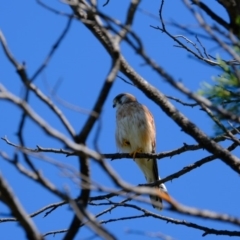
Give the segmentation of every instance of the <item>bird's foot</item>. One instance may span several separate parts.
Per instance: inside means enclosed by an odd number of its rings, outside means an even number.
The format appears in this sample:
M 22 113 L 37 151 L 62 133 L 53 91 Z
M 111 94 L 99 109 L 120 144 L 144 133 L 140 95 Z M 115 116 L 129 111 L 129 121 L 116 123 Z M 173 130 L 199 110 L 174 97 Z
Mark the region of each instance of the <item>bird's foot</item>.
M 140 148 L 138 148 L 133 152 L 129 154 L 132 156 L 133 160 L 135 160 L 135 157 L 137 153 L 142 153 L 142 149 Z

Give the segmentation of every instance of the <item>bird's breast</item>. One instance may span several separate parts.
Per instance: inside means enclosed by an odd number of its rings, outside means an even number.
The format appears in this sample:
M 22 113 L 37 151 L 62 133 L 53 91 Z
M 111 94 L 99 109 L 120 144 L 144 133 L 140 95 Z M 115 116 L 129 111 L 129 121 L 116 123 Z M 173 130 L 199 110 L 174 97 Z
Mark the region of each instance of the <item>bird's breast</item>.
M 151 130 L 148 122 L 143 110 L 138 108 L 137 110 L 132 107 L 127 107 L 129 108 L 121 108 L 117 111 L 116 120 L 117 124 L 116 129 L 116 140 L 117 144 L 121 151 L 126 152 L 133 152 L 141 148 L 143 152 L 151 152 L 152 147 L 151 144 Z M 129 146 L 125 145 L 126 141 L 129 142 Z

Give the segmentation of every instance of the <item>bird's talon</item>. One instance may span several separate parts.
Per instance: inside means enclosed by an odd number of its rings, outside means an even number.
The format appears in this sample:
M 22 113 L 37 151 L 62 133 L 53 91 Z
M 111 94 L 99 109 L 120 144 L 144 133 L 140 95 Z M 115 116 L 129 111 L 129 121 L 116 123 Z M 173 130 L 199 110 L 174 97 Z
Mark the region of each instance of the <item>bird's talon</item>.
M 135 157 L 137 153 L 142 153 L 142 149 L 140 148 L 138 148 L 138 149 L 130 154 L 131 156 L 132 154 L 132 157 L 135 161 Z

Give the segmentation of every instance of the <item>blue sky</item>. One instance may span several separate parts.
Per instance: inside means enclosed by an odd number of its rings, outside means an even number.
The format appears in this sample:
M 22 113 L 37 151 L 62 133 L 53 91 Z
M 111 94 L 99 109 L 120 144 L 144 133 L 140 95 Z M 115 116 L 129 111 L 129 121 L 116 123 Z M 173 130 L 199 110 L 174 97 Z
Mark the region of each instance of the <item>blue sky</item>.
M 57 96 L 61 99 L 77 106 L 82 109 L 91 110 L 108 73 L 111 63 L 111 59 L 100 44 L 82 24 L 74 20 L 68 33 L 45 70 L 36 78 L 35 83 L 46 95 L 51 96 L 51 90 L 57 86 Z M 67 23 L 67 17 L 56 15 L 39 6 L 35 1 L 22 1 L 10 0 L 0 2 L 0 28 L 4 34 L 11 52 L 19 62 L 25 62 L 28 75 L 31 77 L 42 63 Z M 166 184 L 169 192 L 173 198 L 183 204 L 202 209 L 207 209 L 236 216 L 240 216 L 240 210 L 237 206 L 240 200 L 239 189 L 239 176 L 218 159 Z M 195 92 L 200 88 L 201 82 L 206 81 L 211 82 L 212 77 L 219 73 L 218 69 L 209 66 L 189 57 L 187 52 L 174 46 L 174 42 L 161 32 L 150 27 L 150 25 L 159 26 L 159 21 L 146 15 L 139 11 L 134 22 L 133 28 L 143 40 L 146 52 L 160 65 L 177 80 L 181 80 L 188 88 Z M 112 107 L 112 99 L 121 92 L 128 92 L 134 94 L 140 102 L 148 106 L 155 119 L 157 131 L 157 152 L 168 151 L 181 147 L 183 143 L 195 144 L 195 140 L 182 132 L 180 128 L 143 94 L 136 88 L 125 83 L 118 78 L 115 82 L 103 109 L 100 136 L 98 142 L 101 153 L 112 153 L 117 152 L 114 139 L 115 123 L 115 111 Z M 175 239 L 202 239 L 201 231 L 150 218 L 139 219 L 109 223 L 104 226 L 120 239 L 150 239 L 150 238 L 126 233 L 127 229 L 135 230 L 139 229 L 145 232 L 159 232 L 171 236 Z M 60 199 L 20 174 L 10 165 L 0 158 L 0 173 L 5 177 L 27 212 L 31 213 L 49 204 L 60 201 Z M 145 79 L 165 94 L 179 98 L 185 101 L 191 101 L 167 84 L 164 80 L 155 74 L 152 69 L 142 65 L 143 61 L 125 44 L 121 44 L 124 55 L 129 62 Z M 40 232 L 44 233 L 54 230 L 66 229 L 73 215 L 69 207 L 65 206 L 58 209 L 46 217 L 42 214 L 33 219 Z M 16 133 L 20 119 L 21 111 L 8 102 L 0 101 L 1 122 L 0 137 L 7 136 L 10 141 L 18 143 Z M 180 155 L 158 161 L 161 177 L 165 177 L 210 154 L 201 150 Z M 49 179 L 62 190 L 68 188 L 72 197 L 78 196 L 79 188 L 62 171 L 41 160 L 33 158 L 34 162 Z M 14 68 L 9 62 L 0 47 L 0 82 L 10 91 L 20 97 L 23 97 L 23 86 Z M 27 147 L 33 148 L 37 145 L 44 147 L 63 148 L 61 144 L 48 136 L 34 123 L 28 119 L 24 134 Z M 106 160 L 122 179 L 134 185 L 145 182 L 143 175 L 132 160 L 128 159 L 111 161 Z M 190 24 L 194 30 L 197 23 L 180 1 L 171 2 L 166 0 L 163 15 L 166 21 L 173 20 L 182 24 Z M 174 105 L 209 135 L 213 135 L 213 124 L 206 114 L 197 108 L 188 108 L 174 102 Z M 164 210 L 160 213 L 154 210 L 151 205 L 141 205 L 150 210 L 168 217 L 194 222 L 211 228 L 237 230 L 234 226 L 207 220 L 196 219 Z M 33 109 L 52 126 L 65 134 L 68 134 L 59 121 L 44 104 L 31 95 L 30 102 Z M 77 112 L 62 105 L 55 96 L 53 100 L 70 121 L 76 132 L 80 131 L 88 116 L 81 111 Z M 129 1 L 125 0 L 119 1 L 112 0 L 104 9 L 101 5 L 105 2 L 99 2 L 99 9 L 122 21 L 125 17 L 125 12 Z M 3 240 L 25 239 L 24 233 L 17 223 L 0 223 L 0 230 Z M 90 163 L 93 180 L 106 186 L 113 187 L 112 183 L 92 159 Z M 134 211 L 126 208 L 120 208 L 99 219 L 101 220 L 138 214 Z M 143 1 L 140 6 L 144 10 L 158 16 L 159 1 Z M 78 168 L 77 158 L 50 154 L 46 156 Z M 212 42 L 203 39 L 203 43 L 214 57 L 218 55 L 224 56 L 220 49 Z M 49 1 L 50 5 L 64 12 L 71 12 L 66 4 L 56 1 Z M 7 145 L 4 141 L 0 141 L 0 151 L 5 151 L 11 158 L 15 151 L 12 147 Z M 96 124 L 88 139 L 87 143 L 90 148 L 94 148 L 93 142 L 96 132 Z M 81 229 L 77 239 L 85 239 L 92 234 L 86 229 Z M 214 1 L 210 1 L 211 6 L 220 11 L 222 16 L 227 19 L 226 13 Z M 9 214 L 9 210 L 0 203 L 0 213 L 2 218 Z M 223 236 L 208 235 L 204 238 L 211 240 L 228 238 Z M 91 212 L 95 214 L 108 207 L 90 207 Z M 184 34 L 179 29 L 168 27 L 174 35 Z M 63 235 L 59 234 L 54 236 L 50 235 L 45 239 L 62 239 Z M 193 41 L 197 41 L 193 36 L 188 36 Z M 93 191 L 92 196 L 99 194 Z M 238 149 L 234 154 L 239 155 Z

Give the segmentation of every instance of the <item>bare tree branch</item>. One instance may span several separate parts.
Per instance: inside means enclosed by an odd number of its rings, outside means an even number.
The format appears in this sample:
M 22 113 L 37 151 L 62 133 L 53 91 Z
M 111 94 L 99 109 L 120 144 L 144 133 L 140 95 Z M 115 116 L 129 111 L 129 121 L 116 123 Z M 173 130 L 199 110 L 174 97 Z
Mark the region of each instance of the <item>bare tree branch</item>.
M 214 20 L 219 24 L 225 28 L 225 29 L 229 29 L 229 25 L 225 20 L 220 17 L 214 12 L 205 4 L 202 2 L 198 0 L 191 0 L 191 2 L 195 4 L 201 8 L 203 10 Z
M 23 227 L 26 233 L 27 238 L 30 240 L 42 240 L 43 238 L 38 231 L 31 219 L 30 219 L 25 211 L 17 199 L 14 195 L 7 183 L 4 179 L 2 175 L 0 173 L 0 200 L 4 202 L 10 209 L 13 215 L 17 218 L 19 222 Z
M 110 72 L 104 84 L 97 101 L 94 107 L 93 112 L 100 114 L 101 112 L 102 107 L 111 88 L 120 66 L 120 62 L 118 56 L 119 55 L 118 51 L 118 47 L 116 46 L 115 52 L 116 56 L 116 61 L 114 58 Z M 94 123 L 95 123 L 97 118 L 95 116 L 91 115 L 90 114 L 89 118 L 82 129 L 79 135 L 77 136 L 76 141 L 78 143 L 85 143 L 85 141 L 93 127 Z M 69 239 L 73 239 L 74 237 L 77 233 L 79 229 L 79 226 L 83 220 L 83 219 L 78 216 L 76 215 L 73 219 L 68 231 L 64 238 L 64 239 L 68 240 Z M 82 203 L 80 206 L 79 203 L 77 203 L 81 209 L 80 212 L 85 211 L 84 208 L 86 208 L 90 194 L 90 192 L 88 188 L 83 188 L 81 192 L 81 194 L 79 198 Z M 86 158 L 81 158 L 80 161 L 80 171 L 83 176 L 85 174 L 88 178 L 89 176 L 89 172 L 88 159 Z M 110 239 L 114 239 L 115 238 L 108 233 L 108 238 Z

